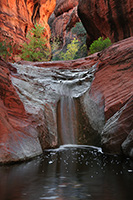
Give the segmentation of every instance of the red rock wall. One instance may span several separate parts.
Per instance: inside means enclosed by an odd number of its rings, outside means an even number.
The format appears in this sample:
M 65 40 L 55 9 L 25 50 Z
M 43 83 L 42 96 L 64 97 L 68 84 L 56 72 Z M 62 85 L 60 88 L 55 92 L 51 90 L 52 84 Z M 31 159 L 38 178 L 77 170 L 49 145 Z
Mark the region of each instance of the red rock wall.
M 24 160 L 28 158 L 33 157 L 40 154 L 42 151 L 37 135 L 37 133 L 35 129 L 31 124 L 31 120 L 25 111 L 24 106 L 17 93 L 11 82 L 10 71 L 11 70 L 15 72 L 11 65 L 6 63 L 5 61 L 1 59 L 1 56 L 0 59 L 0 162 L 5 163 L 13 161 L 17 161 Z
M 132 59 L 133 55 L 133 49 L 132 51 L 133 43 L 133 37 L 129 38 L 121 41 L 117 43 L 105 50 L 101 53 L 100 58 L 99 67 L 92 85 L 91 90 L 91 94 L 96 96 L 99 91 L 104 96 L 105 102 L 105 112 L 106 120 L 108 119 L 125 104 L 128 100 L 133 94 L 133 89 L 132 91 L 133 84 L 132 79 L 133 81 L 133 75 L 132 71 L 133 61 Z
M 54 9 L 56 4 L 56 0 L 21 0 L 17 1 L 11 0 L 1 0 L 0 3 L 0 40 L 5 39 L 5 38 L 16 43 L 17 44 L 19 44 L 25 41 L 27 32 L 29 30 L 33 27 L 36 22 L 45 26 L 47 30 L 45 37 L 46 36 L 49 40 L 50 36 L 50 29 L 48 23 L 48 19 L 52 13 Z
M 101 143 L 104 151 L 108 153 L 120 154 L 123 150 L 127 156 L 133 157 L 132 149 L 133 147 L 133 135 L 131 132 L 133 128 L 133 37 L 131 37 L 114 44 L 107 49 L 104 50 L 101 54 L 99 60 L 98 70 L 95 75 L 95 78 L 92 84 L 91 88 L 90 95 L 93 100 L 99 104 L 99 106 L 104 107 L 105 119 L 106 123 L 101 135 Z
M 88 46 L 95 40 L 99 37 L 101 36 L 110 38 L 112 42 L 118 41 L 131 36 L 133 35 L 133 25 L 132 27 L 133 21 L 133 17 L 132 13 L 133 7 L 133 1 L 131 0 L 126 1 L 124 0 L 92 0 L 80 0 L 79 2 L 78 9 L 78 13 L 81 20 L 88 34 L 87 42 Z
M 51 17 L 51 21 L 49 21 L 51 27 L 51 31 L 53 35 L 53 37 L 58 38 L 62 41 L 63 45 L 63 46 L 70 42 L 70 41 L 73 37 L 71 32 L 71 28 L 75 25 L 76 22 L 80 21 L 77 13 L 77 9 L 78 1 L 80 0 L 56 0 L 56 6 L 54 12 Z

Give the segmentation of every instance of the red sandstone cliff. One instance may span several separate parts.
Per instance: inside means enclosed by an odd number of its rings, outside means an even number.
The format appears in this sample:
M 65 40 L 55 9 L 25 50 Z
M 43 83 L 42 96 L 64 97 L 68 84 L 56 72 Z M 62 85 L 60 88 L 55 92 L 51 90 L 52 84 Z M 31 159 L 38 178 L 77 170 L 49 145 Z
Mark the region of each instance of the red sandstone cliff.
M 36 22 L 45 26 L 47 31 L 45 36 L 49 39 L 50 37 L 50 29 L 48 23 L 48 19 L 52 13 L 54 9 L 56 4 L 56 0 L 35 0 L 37 1 L 31 0 L 23 0 L 19 1 L 9 0 L 1 0 L 0 3 L 0 41 L 6 39 L 11 42 L 12 40 L 15 44 L 19 45 L 23 42 L 25 41 L 27 32 L 33 27 Z
M 80 0 L 56 0 L 56 6 L 53 14 L 52 14 L 50 18 L 49 23 L 51 27 L 52 36 L 56 38 L 59 38 L 62 42 L 63 46 L 69 43 L 70 43 L 70 41 L 73 37 L 71 32 L 71 28 L 78 22 L 80 21 L 77 13 L 77 9 L 78 1 Z
M 92 84 L 90 94 L 92 99 L 99 104 L 99 106 L 104 105 L 104 110 L 106 123 L 101 135 L 102 141 L 102 146 L 105 152 L 112 153 L 121 153 L 122 150 L 127 156 L 127 154 L 132 157 L 133 139 L 132 128 L 133 130 L 133 36 L 124 40 L 118 42 L 106 49 L 102 52 L 99 63 L 98 70 L 95 75 L 95 78 Z M 125 139 L 128 137 L 130 139 Z M 99 99 L 100 96 L 100 101 Z

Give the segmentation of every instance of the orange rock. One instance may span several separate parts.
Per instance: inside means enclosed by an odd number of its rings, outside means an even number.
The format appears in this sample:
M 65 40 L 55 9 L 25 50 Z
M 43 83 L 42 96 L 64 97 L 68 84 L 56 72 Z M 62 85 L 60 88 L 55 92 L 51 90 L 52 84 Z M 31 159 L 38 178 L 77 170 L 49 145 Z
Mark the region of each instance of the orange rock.
M 9 0 L 10 1 L 1 0 L 0 5 L 0 29 L 1 27 L 0 36 L 0 40 L 2 40 L 6 38 L 8 41 L 12 41 L 16 44 L 20 45 L 22 42 L 26 41 L 26 35 L 29 30 L 33 27 L 36 22 L 45 26 L 46 30 L 45 36 L 49 39 L 50 37 L 50 29 L 48 23 L 48 19 L 54 10 L 56 2 L 56 0 L 44 0 L 38 1 L 40 0 L 33 1 L 35 0 L 29 0 L 25 1 L 23 0 L 19 1 Z M 48 46 L 50 47 L 49 43 Z

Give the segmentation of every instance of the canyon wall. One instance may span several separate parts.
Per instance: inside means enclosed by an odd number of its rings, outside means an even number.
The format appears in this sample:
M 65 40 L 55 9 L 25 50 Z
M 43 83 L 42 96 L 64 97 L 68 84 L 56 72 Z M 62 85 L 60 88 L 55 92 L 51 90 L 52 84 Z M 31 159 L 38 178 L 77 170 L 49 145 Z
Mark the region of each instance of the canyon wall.
M 91 43 L 99 37 L 102 36 L 105 38 L 108 37 L 110 38 L 112 42 L 115 42 L 129 37 L 133 35 L 133 25 L 132 27 L 133 21 L 133 17 L 132 13 L 133 7 L 133 1 L 131 0 L 126 1 L 124 0 L 79 0 L 78 10 L 78 14 L 87 32 L 87 43 L 88 47 L 89 47 Z
M 24 106 L 17 93 L 13 85 L 12 84 L 10 75 L 12 70 L 12 73 L 16 72 L 14 68 L 9 64 L 7 64 L 0 56 L 0 162 L 4 163 L 21 160 L 24 160 L 30 157 L 33 157 L 41 154 L 42 153 L 42 149 L 39 141 L 38 136 L 37 130 L 33 127 L 31 122 L 32 122 L 31 118 L 27 114 L 24 108 Z
M 56 4 L 56 0 L 23 0 L 19 1 L 5 0 L 1 0 L 0 3 L 0 41 L 7 39 L 8 42 L 12 42 L 16 45 L 18 46 L 25 41 L 26 41 L 26 36 L 28 31 L 32 28 L 33 28 L 35 23 L 39 23 L 40 24 L 46 28 L 46 31 L 44 36 L 48 38 L 49 41 L 50 35 L 50 29 L 48 23 L 48 19 L 52 13 L 54 9 Z M 50 47 L 49 43 L 48 46 Z
M 77 13 L 77 7 L 79 0 L 56 0 L 56 6 L 54 11 L 49 20 L 50 28 L 51 26 L 52 37 L 54 38 L 58 38 L 62 43 L 62 45 L 60 46 L 64 46 L 68 44 L 73 38 L 73 36 L 71 30 L 77 22 L 81 21 L 80 20 Z

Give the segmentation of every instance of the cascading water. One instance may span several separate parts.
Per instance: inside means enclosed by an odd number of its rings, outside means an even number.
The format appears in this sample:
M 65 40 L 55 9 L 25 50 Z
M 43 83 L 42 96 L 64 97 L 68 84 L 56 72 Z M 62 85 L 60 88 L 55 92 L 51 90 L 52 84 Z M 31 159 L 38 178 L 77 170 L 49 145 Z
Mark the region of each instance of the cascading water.
M 47 126 L 48 134 L 51 135 L 51 141 L 57 145 L 66 144 L 78 144 L 78 138 L 77 115 L 77 110 L 76 106 L 75 101 L 81 96 L 89 89 L 94 76 L 95 68 L 96 70 L 96 65 L 89 69 L 65 69 L 49 68 L 45 68 L 27 65 L 22 65 L 14 64 L 18 72 L 18 76 L 14 76 L 12 79 L 13 84 L 14 84 L 18 91 L 19 95 L 23 102 L 28 113 L 35 114 L 40 116 L 42 112 L 45 117 L 45 122 L 44 122 Z
M 78 143 L 76 141 L 77 133 L 76 128 L 77 130 L 76 121 L 76 110 L 74 102 L 74 99 L 70 96 L 65 96 L 65 95 L 61 97 L 60 102 L 60 107 L 61 123 L 60 121 L 61 125 L 60 124 L 61 128 L 61 132 L 62 134 L 60 136 L 61 144 L 74 144 Z
M 41 156 L 31 161 L 7 166 L 0 166 L 0 199 L 3 200 L 32 200 L 47 200 L 51 199 L 60 200 L 66 200 L 70 199 L 81 200 L 113 199 L 122 200 L 132 199 L 132 189 L 133 181 L 132 177 L 133 169 L 133 162 L 128 157 L 127 159 L 120 156 L 113 156 L 102 153 L 101 149 L 86 145 L 76 145 L 73 143 L 78 143 L 78 135 L 79 127 L 77 121 L 84 125 L 84 114 L 83 109 L 80 108 L 80 105 L 85 106 L 91 119 L 90 122 L 93 127 L 98 129 L 101 125 L 95 122 L 94 118 L 96 115 L 99 120 L 102 115 L 97 108 L 97 106 L 92 100 L 88 98 L 89 94 L 88 90 L 89 90 L 95 70 L 95 66 L 88 70 L 79 69 L 73 70 L 69 70 L 53 68 L 44 68 L 27 65 L 20 65 L 14 64 L 18 70 L 18 74 L 12 75 L 12 81 L 17 89 L 20 97 L 24 104 L 26 110 L 33 118 L 33 125 L 37 121 L 37 129 L 39 134 L 42 133 L 42 139 L 44 136 L 44 143 L 48 139 L 50 143 L 49 147 L 55 147 L 55 145 L 66 144 L 70 145 L 62 145 L 58 148 L 44 150 L 44 152 Z M 85 127 L 81 126 L 82 130 L 84 135 Z M 86 124 L 87 128 L 91 124 Z M 94 137 L 94 132 L 92 132 L 92 137 Z M 47 147 L 44 144 L 44 149 Z M 86 121 L 89 122 L 88 117 Z

